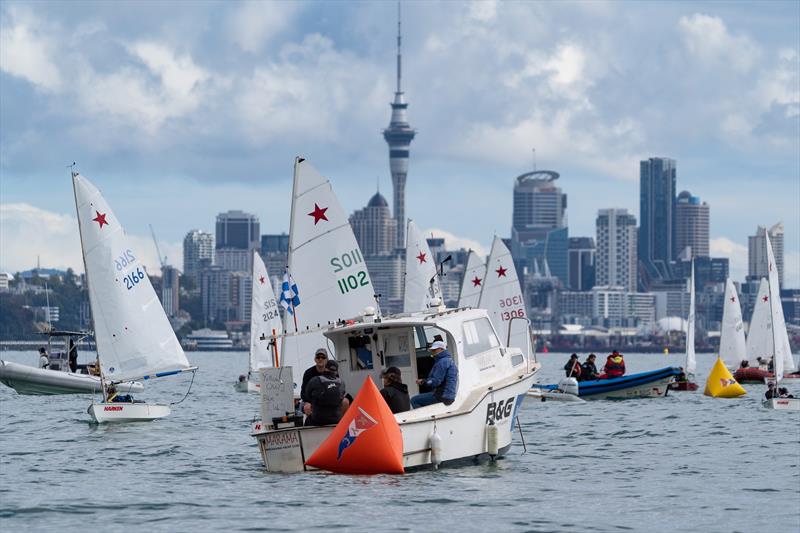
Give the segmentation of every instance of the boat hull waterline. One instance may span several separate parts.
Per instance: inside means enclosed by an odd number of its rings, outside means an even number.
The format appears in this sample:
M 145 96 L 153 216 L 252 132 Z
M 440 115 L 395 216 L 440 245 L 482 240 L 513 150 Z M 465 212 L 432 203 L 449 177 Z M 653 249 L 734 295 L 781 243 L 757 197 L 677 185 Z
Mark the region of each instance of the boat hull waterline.
M 171 412 L 170 406 L 164 405 L 142 403 L 113 402 L 109 403 L 97 403 L 90 405 L 87 411 L 94 421 L 98 423 L 123 422 L 150 421 L 168 416 Z
M 462 404 L 460 408 L 449 411 L 450 407 L 438 404 L 395 414 L 403 436 L 403 462 L 406 470 L 430 466 L 439 461 L 444 465 L 456 464 L 462 461 L 477 461 L 490 458 L 487 441 L 486 428 L 490 421 L 497 426 L 497 455 L 501 456 L 510 449 L 514 427 L 519 410 L 534 380 L 534 372 L 475 391 Z M 314 469 L 305 466 L 304 459 L 310 457 L 336 426 L 308 427 L 295 427 L 268 431 L 258 422 L 250 435 L 257 439 L 264 466 L 269 472 L 295 473 Z M 432 458 L 431 436 L 435 433 L 441 438 L 441 456 Z
M 762 405 L 768 409 L 783 410 L 800 411 L 800 398 L 773 398 L 771 399 L 763 400 Z
M 11 362 L 0 360 L 0 382 L 15 390 L 21 395 L 49 395 L 72 394 L 94 393 L 102 391 L 100 378 L 96 376 L 43 369 Z M 140 393 L 144 391 L 144 386 L 139 382 L 127 382 L 117 385 L 117 390 L 121 393 Z

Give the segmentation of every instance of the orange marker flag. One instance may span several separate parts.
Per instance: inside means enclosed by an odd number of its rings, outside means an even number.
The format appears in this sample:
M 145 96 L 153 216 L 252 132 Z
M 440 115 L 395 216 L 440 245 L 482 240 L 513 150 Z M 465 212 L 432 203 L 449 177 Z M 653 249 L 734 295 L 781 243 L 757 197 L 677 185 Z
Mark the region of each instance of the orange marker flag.
M 305 463 L 309 466 L 338 473 L 369 475 L 384 473 L 393 474 L 404 474 L 403 457 L 403 442 L 401 430 L 393 414 L 370 377 L 368 376 L 357 396 L 333 431 Z

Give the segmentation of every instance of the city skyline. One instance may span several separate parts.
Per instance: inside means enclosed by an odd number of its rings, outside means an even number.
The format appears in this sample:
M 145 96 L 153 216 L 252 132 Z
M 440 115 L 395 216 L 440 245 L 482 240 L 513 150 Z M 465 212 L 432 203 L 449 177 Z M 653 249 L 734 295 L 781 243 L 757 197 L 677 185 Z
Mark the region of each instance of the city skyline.
M 198 14 L 178 13 L 174 3 L 160 7 L 196 30 L 163 28 L 148 16 L 129 26 L 104 6 L 65 11 L 56 3 L 37 4 L 38 9 L 11 2 L 3 6 L 2 107 L 2 269 L 18 258 L 30 268 L 41 254 L 43 267 L 74 255 L 66 244 L 78 242 L 66 163 L 78 158 L 78 167 L 121 207 L 117 211 L 147 256 L 153 247 L 146 226 L 153 224 L 172 264 L 178 266 L 180 241 L 191 227 L 213 232 L 213 216 L 233 208 L 258 215 L 264 233 L 287 231 L 292 157 L 303 152 L 333 182 L 347 212 L 366 206 L 377 175 L 384 191 L 391 187 L 382 136 L 395 79 L 395 3 L 339 4 L 250 4 L 198 9 Z M 510 234 L 513 179 L 531 168 L 530 149 L 536 148 L 539 168 L 560 172 L 559 185 L 570 198 L 570 236 L 592 236 L 598 209 L 621 206 L 638 218 L 638 162 L 654 156 L 677 160 L 677 191 L 688 190 L 711 205 L 711 255 L 730 257 L 733 278 L 743 280 L 747 272 L 747 238 L 757 227 L 785 223 L 786 287 L 800 287 L 798 189 L 797 7 L 780 4 L 658 4 L 646 9 L 635 6 L 625 28 L 660 13 L 669 22 L 653 36 L 633 31 L 642 51 L 637 59 L 622 52 L 627 41 L 609 31 L 621 8 L 616 4 L 512 5 L 478 4 L 403 4 L 403 89 L 414 106 L 414 126 L 419 128 L 407 189 L 406 214 L 427 230 L 440 229 L 488 247 L 493 233 L 506 237 Z M 634 113 L 627 113 L 600 93 L 615 94 L 650 61 L 663 59 L 665 74 L 677 74 L 675 60 L 687 71 L 671 90 L 654 95 L 640 87 L 631 97 Z M 138 91 L 141 114 L 120 108 L 86 109 L 86 78 Z M 223 55 L 200 46 L 214 13 L 223 21 L 222 50 L 242 63 L 240 71 L 222 69 Z M 80 14 L 86 21 L 74 31 L 111 43 L 109 57 L 97 57 L 74 39 L 56 36 Z M 488 43 L 501 52 L 487 72 L 476 72 L 466 57 Z M 220 106 L 221 97 L 248 96 L 253 121 Z M 538 38 L 520 34 L 515 42 L 500 35 L 526 22 L 544 30 Z M 328 76 L 333 93 L 309 88 L 321 77 L 302 65 L 305 60 Z M 432 12 L 452 15 L 444 28 L 434 28 L 426 19 Z M 211 123 L 223 117 L 234 118 L 229 131 L 211 132 Z M 288 108 L 260 126 L 254 123 L 278 103 Z M 68 89 L 65 65 L 78 65 L 76 89 Z M 579 29 L 590 19 L 598 19 L 596 32 L 584 37 Z M 613 61 L 590 49 L 603 38 Z M 34 104 L 43 108 L 34 119 L 16 112 Z M 742 95 L 739 116 L 723 104 Z M 72 102 L 77 106 L 74 112 L 54 112 L 55 107 Z M 21 54 L 36 69 L 15 62 L 10 52 Z M 479 96 L 492 89 L 502 106 Z M 231 94 L 218 84 L 226 79 L 239 89 Z M 650 126 L 667 113 L 676 123 Z M 561 33 L 536 21 L 537 16 L 562 28 Z M 250 20 L 252 33 L 231 31 Z M 665 41 L 675 37 L 675 48 L 662 54 Z M 675 102 L 681 98 L 696 102 L 696 110 Z M 700 121 L 723 126 L 728 130 L 712 131 Z M 122 15 L 137 11 L 133 4 L 123 4 Z M 703 77 L 712 72 L 721 79 L 715 84 Z M 123 60 L 119 69 L 109 63 L 114 56 Z M 291 74 L 276 86 L 277 74 Z M 344 90 L 341 103 L 331 96 Z M 473 61 L 487 61 L 484 52 Z

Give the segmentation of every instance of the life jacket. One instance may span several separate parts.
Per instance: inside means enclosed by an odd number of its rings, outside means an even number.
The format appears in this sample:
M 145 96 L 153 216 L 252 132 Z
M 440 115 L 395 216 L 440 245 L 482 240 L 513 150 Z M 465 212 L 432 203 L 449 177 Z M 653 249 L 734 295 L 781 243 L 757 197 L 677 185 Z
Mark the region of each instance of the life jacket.
M 341 403 L 343 395 L 342 392 L 342 385 L 340 379 L 331 379 L 324 375 L 319 377 L 323 389 L 321 394 L 317 398 L 318 404 L 322 406 L 334 407 L 338 407 Z
M 609 355 L 605 367 L 605 371 L 609 377 L 618 377 L 624 375 L 625 369 L 624 360 L 621 355 L 617 356 Z

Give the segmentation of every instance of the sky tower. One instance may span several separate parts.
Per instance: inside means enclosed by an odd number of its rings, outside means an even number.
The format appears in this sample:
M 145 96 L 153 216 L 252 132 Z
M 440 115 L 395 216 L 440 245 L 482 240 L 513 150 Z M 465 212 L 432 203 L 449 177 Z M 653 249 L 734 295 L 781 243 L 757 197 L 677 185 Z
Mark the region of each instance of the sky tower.
M 394 101 L 391 105 L 392 111 L 389 127 L 383 131 L 384 138 L 389 146 L 390 167 L 393 185 L 393 211 L 397 224 L 397 236 L 396 247 L 405 248 L 406 217 L 405 212 L 405 187 L 407 175 L 410 145 L 416 133 L 409 125 L 406 112 L 408 105 L 405 100 L 401 85 L 401 30 L 400 5 L 398 1 L 397 70 L 397 81 Z

